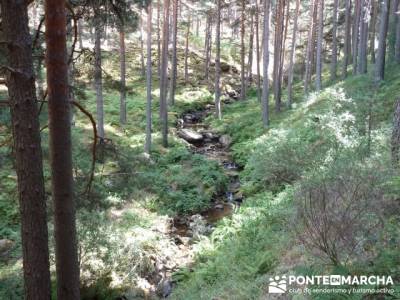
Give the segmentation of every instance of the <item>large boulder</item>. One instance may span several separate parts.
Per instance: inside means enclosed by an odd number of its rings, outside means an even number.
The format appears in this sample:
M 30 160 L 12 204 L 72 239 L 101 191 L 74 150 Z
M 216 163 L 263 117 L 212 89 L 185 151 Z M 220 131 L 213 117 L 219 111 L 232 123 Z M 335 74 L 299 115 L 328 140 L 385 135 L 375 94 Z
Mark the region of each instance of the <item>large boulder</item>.
M 189 129 L 183 129 L 179 131 L 178 132 L 178 136 L 191 143 L 198 143 L 202 141 L 203 139 L 203 135 L 199 133 Z

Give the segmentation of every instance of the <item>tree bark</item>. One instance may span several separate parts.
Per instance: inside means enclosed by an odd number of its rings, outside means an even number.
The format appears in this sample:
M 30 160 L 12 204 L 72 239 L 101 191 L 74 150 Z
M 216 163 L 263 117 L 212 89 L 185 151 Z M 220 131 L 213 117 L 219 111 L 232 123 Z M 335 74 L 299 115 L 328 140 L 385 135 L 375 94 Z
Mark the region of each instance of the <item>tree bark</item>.
M 323 34 L 323 30 L 324 4 L 324 0 L 319 0 L 318 11 L 319 11 L 318 24 L 317 48 L 316 57 L 317 55 L 316 62 L 316 90 L 319 91 L 322 89 L 322 46 Z
M 121 24 L 119 33 L 120 41 L 120 123 L 122 124 L 126 124 L 126 72 L 125 39 L 125 32 L 124 25 L 122 25 Z
M 102 33 L 100 16 L 96 15 L 95 18 L 95 55 L 94 78 L 94 82 L 96 93 L 96 101 L 97 123 L 97 132 L 99 137 L 101 141 L 105 138 L 104 123 L 104 118 L 103 95 L 102 72 L 101 44 L 101 35 Z
M 253 55 L 254 47 L 253 49 L 254 41 L 254 11 L 252 7 L 250 14 L 250 27 L 249 46 L 248 52 L 247 77 L 247 85 L 245 86 L 249 87 L 251 86 L 253 78 L 252 77 L 253 59 Z
M 241 47 L 240 51 L 241 61 L 241 85 L 240 98 L 241 100 L 245 100 L 246 96 L 246 80 L 245 76 L 246 72 L 245 65 L 245 40 L 244 42 L 245 36 L 245 0 L 241 0 L 241 31 L 240 29 L 241 35 Z
M 158 76 L 161 77 L 161 45 L 160 28 L 160 14 L 161 6 L 160 1 L 162 0 L 157 0 L 157 66 Z
M 353 68 L 353 74 L 357 74 L 358 62 L 358 55 L 359 37 L 359 33 L 361 9 L 361 1 L 363 0 L 355 0 L 354 14 L 353 33 L 353 42 L 352 40 L 353 48 L 352 56 Z
M 149 155 L 151 151 L 152 135 L 152 93 L 151 95 L 152 89 L 152 57 L 151 53 L 152 33 L 152 5 L 150 1 L 147 7 L 147 61 L 146 84 L 147 92 L 146 115 L 146 129 L 145 152 Z
M 378 11 L 378 1 L 374 0 L 371 0 L 372 4 L 371 24 L 370 27 L 370 46 L 369 50 L 371 57 L 371 63 L 375 64 L 375 40 L 376 30 L 376 26 Z
M 258 102 L 261 102 L 261 84 L 260 75 L 261 77 L 260 70 L 260 52 L 259 33 L 259 13 L 261 13 L 259 9 L 258 2 L 258 0 L 255 0 L 255 24 L 256 44 L 256 62 L 257 82 L 257 96 Z
M 167 76 L 168 56 L 169 32 L 169 6 L 170 0 L 164 0 L 163 23 L 162 51 L 161 71 L 160 94 L 160 111 L 162 131 L 162 143 L 164 147 L 168 147 L 168 116 L 167 93 L 167 88 L 168 80 Z
M 399 0 L 391 0 L 390 3 L 390 11 L 389 22 L 388 27 L 389 25 L 388 34 L 388 51 L 389 57 L 391 61 L 395 58 L 395 53 L 396 33 L 397 22 L 398 18 L 397 18 L 399 11 L 398 13 Z
M 191 20 L 191 15 L 188 11 L 187 27 L 185 41 L 185 51 L 184 66 L 184 70 L 185 84 L 187 85 L 189 80 L 188 71 L 188 65 L 189 47 L 190 28 Z
M 343 66 L 342 73 L 342 77 L 343 79 L 347 77 L 347 71 L 350 58 L 351 48 L 351 32 L 350 28 L 351 8 L 351 0 L 345 0 L 345 26 L 344 51 Z
M 263 7 L 264 5 L 264 13 L 263 36 L 263 45 L 264 49 L 263 54 L 263 79 L 262 102 L 262 114 L 263 124 L 266 129 L 269 125 L 269 79 L 268 75 L 269 55 L 269 24 L 270 20 L 269 16 L 270 4 L 270 0 L 264 0 Z
M 80 19 L 78 19 L 77 24 L 78 32 L 78 36 L 79 48 L 82 50 L 84 48 L 83 45 L 83 35 L 82 20 Z
M 398 168 L 400 159 L 399 153 L 400 149 L 400 99 L 395 103 L 395 108 L 393 120 L 393 127 L 391 141 L 391 148 L 392 162 L 394 167 Z
M 314 47 L 313 34 L 315 25 L 314 20 L 314 12 L 316 8 L 316 6 L 317 0 L 312 0 L 311 6 L 310 17 L 310 25 L 308 34 L 307 45 L 306 53 L 305 66 L 304 85 L 304 89 L 305 93 L 308 93 L 308 89 L 312 71 L 312 57 L 314 49 Z
M 173 38 L 172 45 L 172 53 L 171 80 L 170 85 L 171 83 L 170 92 L 170 104 L 174 106 L 175 100 L 175 95 L 177 76 L 177 34 L 178 30 L 177 21 L 178 16 L 179 0 L 172 0 L 173 2 L 173 18 L 172 16 L 173 21 L 172 28 L 173 32 L 172 37 Z
M 280 112 L 281 100 L 281 82 L 280 71 L 282 51 L 283 28 L 284 16 L 283 18 L 284 4 L 284 0 L 279 0 L 276 2 L 275 15 L 275 22 L 274 45 L 274 53 L 273 76 L 274 95 L 275 103 L 275 108 L 276 112 Z
M 292 104 L 293 98 L 292 94 L 292 90 L 293 76 L 294 76 L 293 72 L 295 60 L 296 39 L 298 24 L 298 18 L 300 6 L 300 0 L 296 0 L 296 7 L 295 11 L 292 38 L 289 66 L 288 75 L 289 75 L 288 82 L 288 107 L 290 108 Z
M 338 16 L 338 4 L 339 0 L 334 0 L 333 7 L 333 19 L 332 40 L 332 54 L 331 63 L 330 74 L 330 78 L 332 81 L 336 80 L 337 74 L 337 36 Z
M 49 263 L 48 238 L 46 211 L 46 201 L 44 185 L 40 131 L 37 101 L 36 97 L 32 53 L 32 43 L 29 31 L 27 7 L 25 1 L 13 1 L 1 0 L 1 6 L 3 38 L 7 41 L 8 51 L 8 66 L 15 71 L 8 73 L 6 77 L 10 106 L 15 156 L 15 165 L 17 177 L 19 205 L 21 218 L 21 230 L 25 299 L 41 300 L 51 298 Z
M 397 8 L 396 21 L 396 29 L 395 46 L 395 59 L 396 63 L 400 64 L 400 4 Z
M 145 68 L 144 51 L 143 32 L 143 12 L 142 14 L 143 9 L 141 5 L 140 8 L 140 18 L 139 23 L 140 29 L 140 33 L 139 37 L 140 41 L 140 54 L 141 72 L 141 76 L 144 77 L 145 77 Z
M 388 28 L 389 8 L 390 0 L 383 0 L 381 4 L 381 14 L 379 30 L 379 37 L 377 53 L 375 68 L 374 79 L 376 83 L 384 79 L 385 60 L 386 50 L 386 40 Z
M 46 39 L 47 53 L 46 57 L 47 75 L 49 120 L 50 150 L 50 156 L 52 176 L 52 195 L 54 206 L 54 218 L 56 250 L 57 296 L 58 300 L 80 299 L 79 282 L 79 270 L 77 252 L 77 244 L 75 220 L 75 207 L 73 191 L 72 158 L 71 131 L 69 116 L 70 105 L 69 100 L 68 73 L 66 39 L 66 26 L 65 1 L 55 0 L 46 0 L 45 5 Z
M 370 12 L 370 0 L 361 0 L 362 6 L 361 10 L 360 25 L 360 37 L 358 51 L 359 60 L 357 68 L 357 73 L 362 74 L 367 73 L 367 65 L 368 33 L 368 24 Z
M 222 117 L 221 113 L 220 96 L 221 93 L 220 88 L 220 74 L 221 70 L 220 61 L 220 35 L 221 13 L 221 0 L 217 0 L 217 5 L 216 26 L 216 33 L 215 40 L 216 46 L 215 73 L 215 109 L 216 117 L 219 119 L 223 118 Z
M 205 79 L 208 80 L 209 76 L 209 67 L 210 63 L 209 50 L 210 43 L 211 19 L 210 12 L 207 12 L 206 22 L 205 37 L 205 44 L 204 48 L 205 54 Z

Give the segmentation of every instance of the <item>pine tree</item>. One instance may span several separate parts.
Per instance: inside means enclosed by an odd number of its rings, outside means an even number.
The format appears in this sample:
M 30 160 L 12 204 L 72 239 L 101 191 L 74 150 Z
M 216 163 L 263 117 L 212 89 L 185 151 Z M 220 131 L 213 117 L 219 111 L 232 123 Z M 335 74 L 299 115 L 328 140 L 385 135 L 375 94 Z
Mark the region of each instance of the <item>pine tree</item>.
M 270 19 L 270 0 L 264 0 L 263 6 L 264 10 L 263 31 L 263 45 L 264 49 L 263 54 L 263 78 L 262 101 L 262 116 L 264 128 L 269 126 L 269 80 L 268 76 L 269 56 L 269 31 L 270 25 L 269 27 Z

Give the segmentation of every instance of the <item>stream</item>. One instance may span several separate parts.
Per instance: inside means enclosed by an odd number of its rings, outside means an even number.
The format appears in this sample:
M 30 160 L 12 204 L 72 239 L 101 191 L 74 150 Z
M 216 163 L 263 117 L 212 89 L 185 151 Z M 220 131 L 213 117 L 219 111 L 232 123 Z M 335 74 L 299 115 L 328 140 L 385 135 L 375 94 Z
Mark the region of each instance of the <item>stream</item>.
M 233 161 L 230 151 L 231 138 L 227 135 L 219 135 L 208 125 L 203 122 L 207 116 L 214 113 L 214 105 L 209 104 L 203 110 L 185 113 L 178 122 L 177 129 L 178 136 L 188 142 L 193 153 L 204 155 L 208 159 L 217 161 L 224 170 L 229 179 L 226 190 L 222 193 L 215 195 L 209 208 L 193 216 L 179 216 L 174 219 L 174 226 L 178 235 L 182 237 L 189 237 L 193 234 L 191 227 L 197 221 L 192 218 L 199 219 L 199 214 L 206 223 L 208 233 L 210 233 L 215 224 L 224 217 L 229 216 L 240 207 L 243 197 L 240 191 L 239 170 L 239 166 Z

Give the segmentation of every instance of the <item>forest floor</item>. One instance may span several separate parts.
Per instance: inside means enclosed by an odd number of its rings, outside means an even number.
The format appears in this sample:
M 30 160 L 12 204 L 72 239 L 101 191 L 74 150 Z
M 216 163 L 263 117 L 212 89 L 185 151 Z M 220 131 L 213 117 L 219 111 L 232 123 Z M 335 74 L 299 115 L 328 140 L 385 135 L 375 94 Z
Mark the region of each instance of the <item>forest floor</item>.
M 183 64 L 178 67 L 178 86 L 175 106 L 169 111 L 170 148 L 161 147 L 158 96 L 158 83 L 155 77 L 153 92 L 153 114 L 154 120 L 153 149 L 150 157 L 143 154 L 145 123 L 145 82 L 136 66 L 140 66 L 138 51 L 129 45 L 127 62 L 128 122 L 122 127 L 119 123 L 118 53 L 115 49 L 104 53 L 104 84 L 106 144 L 99 146 L 92 192 L 89 196 L 84 193 L 91 165 L 92 129 L 87 118 L 76 111 L 73 130 L 74 164 L 77 192 L 77 218 L 83 299 L 151 299 L 168 295 L 172 299 L 227 299 L 231 300 L 260 299 L 275 299 L 267 291 L 269 277 L 282 274 L 390 274 L 398 281 L 400 277 L 398 247 L 400 243 L 398 198 L 398 176 L 388 175 L 390 158 L 389 143 L 393 105 L 400 89 L 400 78 L 395 66 L 388 68 L 386 79 L 379 90 L 375 90 L 368 75 L 350 77 L 344 81 L 330 82 L 324 77 L 325 88 L 321 93 L 303 94 L 300 83 L 295 86 L 295 99 L 293 107 L 271 115 L 271 126 L 267 129 L 262 128 L 260 106 L 254 90 L 250 88 L 246 101 L 232 101 L 238 94 L 239 79 L 236 67 L 226 66 L 223 79 L 223 120 L 216 120 L 212 113 L 213 97 L 212 86 L 214 70 L 212 65 L 210 81 L 204 80 L 202 58 L 193 52 L 190 57 L 190 82 L 186 85 L 182 78 Z M 306 227 L 299 213 L 306 189 L 340 185 L 336 178 L 345 178 L 350 188 L 355 181 L 364 180 L 382 200 L 384 222 L 379 230 L 370 235 L 354 253 L 349 253 L 345 247 L 339 249 L 348 257 L 346 263 L 334 266 L 324 253 L 303 243 Z M 7 240 L 10 244 L 0 258 L 0 299 L 20 299 L 22 291 L 22 268 L 15 174 L 12 170 L 11 149 L 3 146 L 0 150 L 0 213 L 4 218 L 0 220 L 0 239 Z M 95 116 L 96 109 L 95 94 L 91 86 L 91 58 L 89 54 L 81 57 L 76 67 L 75 98 Z M 49 191 L 48 133 L 45 128 L 42 133 L 46 186 Z M 337 299 L 345 295 L 325 295 L 316 293 L 308 296 L 296 295 L 296 299 Z M 367 236 L 363 229 L 373 218 L 367 220 L 360 218 L 361 226 L 356 221 L 352 231 L 360 236 Z M 0 131 L 5 140 L 11 134 L 8 126 L 1 126 Z M 9 115 L 3 111 L 0 115 L 2 124 L 9 122 Z M 345 299 L 367 299 L 365 295 L 351 294 Z M 396 283 L 392 297 L 400 297 L 400 287 Z M 44 127 L 47 122 L 45 106 L 40 119 Z M 367 174 L 379 175 L 372 184 Z M 356 203 L 364 203 L 359 199 L 351 199 Z M 53 229 L 49 219 L 50 237 Z

